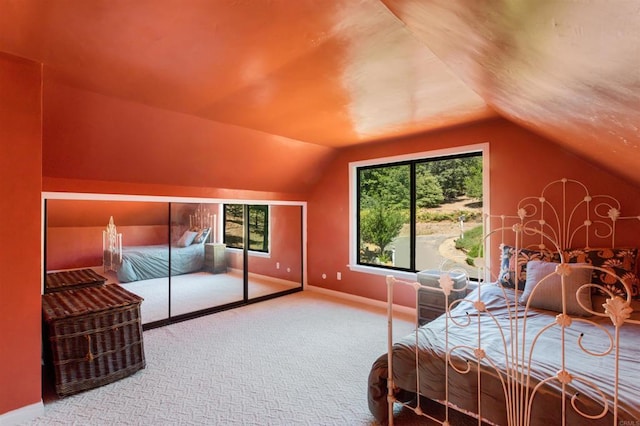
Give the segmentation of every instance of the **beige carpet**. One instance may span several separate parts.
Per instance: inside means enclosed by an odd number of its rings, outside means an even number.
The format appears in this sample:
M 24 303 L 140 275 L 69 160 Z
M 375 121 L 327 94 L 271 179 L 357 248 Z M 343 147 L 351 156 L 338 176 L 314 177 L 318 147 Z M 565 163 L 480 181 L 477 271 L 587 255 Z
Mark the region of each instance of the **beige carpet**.
M 291 295 L 144 332 L 144 339 L 147 367 L 131 376 L 109 385 L 61 399 L 45 399 L 45 415 L 28 424 L 37 425 L 277 425 L 375 425 L 367 405 L 367 378 L 371 365 L 378 356 L 386 351 L 386 315 L 384 310 L 341 300 L 311 291 L 305 291 Z M 400 337 L 413 329 L 413 323 L 407 317 L 396 323 L 396 336 Z M 426 424 L 405 411 L 399 414 L 397 425 Z

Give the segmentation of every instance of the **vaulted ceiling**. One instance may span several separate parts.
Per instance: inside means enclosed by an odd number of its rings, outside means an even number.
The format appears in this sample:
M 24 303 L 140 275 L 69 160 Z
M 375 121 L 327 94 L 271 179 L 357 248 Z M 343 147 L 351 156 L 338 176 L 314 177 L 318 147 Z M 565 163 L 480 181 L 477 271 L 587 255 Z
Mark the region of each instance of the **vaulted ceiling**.
M 188 0 L 0 0 L 0 51 L 42 63 L 48 77 L 73 88 L 306 143 L 335 148 L 395 138 L 498 116 L 510 119 L 640 185 L 640 1 L 498 0 Z

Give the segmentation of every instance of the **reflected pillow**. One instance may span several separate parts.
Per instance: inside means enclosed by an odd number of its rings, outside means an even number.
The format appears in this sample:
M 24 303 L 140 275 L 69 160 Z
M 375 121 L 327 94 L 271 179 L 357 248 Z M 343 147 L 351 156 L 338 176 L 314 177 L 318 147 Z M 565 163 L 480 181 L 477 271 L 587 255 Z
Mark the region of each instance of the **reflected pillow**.
M 177 244 L 178 247 L 186 247 L 190 245 L 193 241 L 197 234 L 197 232 L 191 231 L 185 231 L 178 241 Z
M 193 241 L 193 244 L 199 244 L 204 242 L 208 236 L 210 228 L 204 228 L 200 230 L 199 230 Z
M 529 303 L 530 307 L 549 310 L 557 312 L 563 312 L 562 305 L 562 288 L 561 275 L 555 272 L 559 263 L 534 260 L 528 262 L 526 266 L 526 282 L 524 291 L 519 300 L 521 304 Z M 563 267 L 566 267 L 569 272 L 565 277 L 566 305 L 566 314 L 581 316 L 587 316 L 592 315 L 587 311 L 578 303 L 578 298 L 586 308 L 592 309 L 591 288 L 586 288 L 575 294 L 581 286 L 591 281 L 592 270 L 587 263 L 577 263 L 569 264 L 565 263 Z

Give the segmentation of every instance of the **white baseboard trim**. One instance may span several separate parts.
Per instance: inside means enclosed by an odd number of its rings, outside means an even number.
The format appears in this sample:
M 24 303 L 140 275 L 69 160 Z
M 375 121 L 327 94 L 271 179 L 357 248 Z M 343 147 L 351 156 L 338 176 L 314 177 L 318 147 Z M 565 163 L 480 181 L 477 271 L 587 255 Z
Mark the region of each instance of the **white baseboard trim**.
M 5 426 L 13 426 L 30 421 L 44 414 L 44 405 L 42 400 L 39 402 L 16 409 L 0 415 L 0 425 Z
M 363 304 L 382 308 L 386 310 L 387 308 L 387 302 L 377 300 L 342 292 L 311 285 L 306 285 L 304 290 L 312 291 L 355 302 Z M 396 312 L 411 315 L 416 315 L 416 309 L 402 305 L 394 304 L 393 307 L 395 313 Z

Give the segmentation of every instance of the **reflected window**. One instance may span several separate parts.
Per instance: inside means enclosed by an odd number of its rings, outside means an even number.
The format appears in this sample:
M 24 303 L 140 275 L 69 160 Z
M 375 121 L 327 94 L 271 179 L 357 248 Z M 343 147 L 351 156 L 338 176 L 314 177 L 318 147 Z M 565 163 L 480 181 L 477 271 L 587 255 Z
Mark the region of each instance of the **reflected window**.
M 247 209 L 247 224 L 249 232 L 249 239 L 248 250 L 266 253 L 269 253 L 269 205 L 264 205 L 224 204 L 224 242 L 228 248 L 244 249 L 244 218 L 245 206 Z

